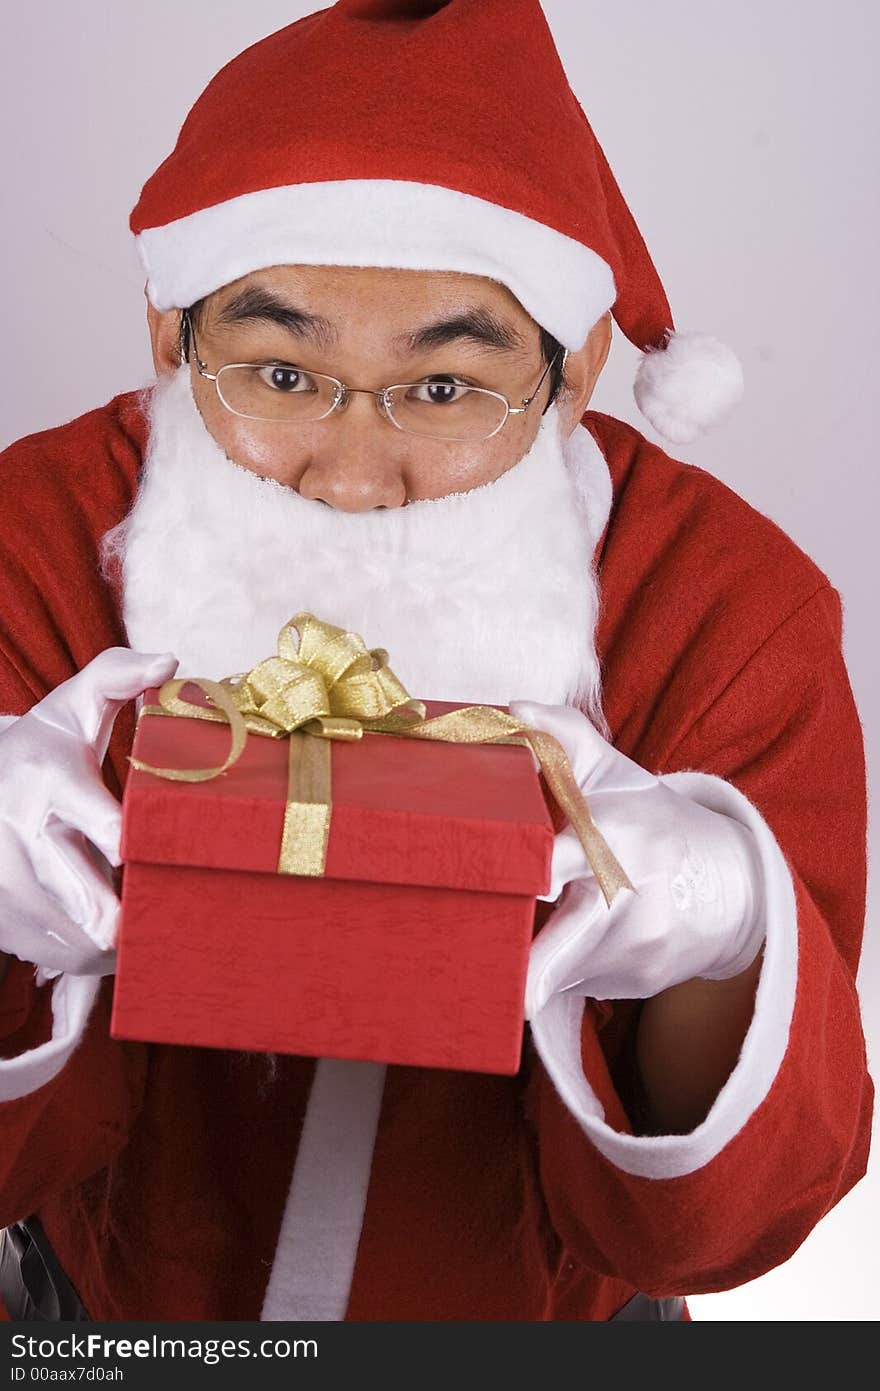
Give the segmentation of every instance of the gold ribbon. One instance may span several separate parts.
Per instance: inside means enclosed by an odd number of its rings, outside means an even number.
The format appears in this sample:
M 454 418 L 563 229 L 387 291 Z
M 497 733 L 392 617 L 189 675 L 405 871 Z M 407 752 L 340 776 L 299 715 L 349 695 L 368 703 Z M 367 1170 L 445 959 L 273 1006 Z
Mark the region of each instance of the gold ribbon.
M 521 724 L 508 714 L 490 706 L 468 706 L 428 720 L 423 702 L 411 698 L 389 666 L 385 649 L 367 649 L 360 636 L 300 612 L 280 630 L 277 655 L 260 662 L 251 671 L 216 682 L 200 678 L 173 678 L 159 688 L 159 706 L 145 706 L 140 714 L 180 716 L 228 724 L 231 736 L 229 753 L 221 766 L 203 769 L 156 768 L 131 757 L 132 766 L 162 778 L 193 783 L 214 779 L 233 766 L 243 751 L 249 733 L 290 740 L 288 796 L 278 866 L 279 873 L 318 876 L 324 873 L 331 815 L 330 739 L 360 739 L 366 732 L 459 743 L 527 743 L 536 756 L 551 791 L 576 832 L 608 905 L 619 890 L 632 885 L 596 826 L 561 744 L 550 734 Z M 213 704 L 208 707 L 183 700 L 179 693 L 187 683 L 199 687 Z

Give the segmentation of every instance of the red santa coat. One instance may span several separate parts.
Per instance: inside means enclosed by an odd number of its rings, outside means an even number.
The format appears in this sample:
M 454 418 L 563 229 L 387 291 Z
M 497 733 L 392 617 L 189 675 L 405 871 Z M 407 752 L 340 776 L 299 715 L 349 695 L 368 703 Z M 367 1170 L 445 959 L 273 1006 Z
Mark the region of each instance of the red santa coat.
M 591 411 L 584 419 L 611 467 L 614 501 L 599 557 L 603 605 L 599 634 L 606 713 L 617 747 L 651 771 L 701 770 L 727 780 L 749 799 L 777 840 L 793 884 L 791 1001 L 776 1021 L 780 1058 L 734 1134 L 721 1142 L 640 1138 L 622 1155 L 637 1106 L 632 1047 L 638 1004 L 587 1005 L 582 1032 L 583 1074 L 604 1109 L 604 1143 L 565 1107 L 528 1039 L 516 1078 L 391 1067 L 387 1072 L 363 1223 L 346 1317 L 353 1320 L 496 1320 L 607 1319 L 638 1289 L 656 1296 L 718 1290 L 747 1281 L 785 1260 L 866 1169 L 872 1100 L 855 984 L 865 905 L 865 781 L 861 731 L 841 653 L 841 604 L 826 578 L 781 531 L 708 474 L 672 459 L 627 424 Z M 108 1035 L 113 980 L 104 980 L 83 1041 L 55 1079 L 0 1108 L 0 1225 L 36 1212 L 92 1318 L 254 1320 L 261 1313 L 315 1064 L 285 1057 L 270 1081 L 262 1059 L 221 1051 L 114 1041 Z M 0 712 L 20 713 L 108 646 L 124 642 L 115 577 L 99 573 L 99 539 L 126 514 L 135 494 L 146 429 L 139 396 L 131 392 L 67 425 L 21 440 L 0 457 Z M 13 961 L 0 992 L 0 1057 L 11 1058 L 49 1038 L 51 986 L 36 989 L 31 966 Z M 118 719 L 105 770 L 109 786 L 121 791 L 134 727 L 131 706 Z

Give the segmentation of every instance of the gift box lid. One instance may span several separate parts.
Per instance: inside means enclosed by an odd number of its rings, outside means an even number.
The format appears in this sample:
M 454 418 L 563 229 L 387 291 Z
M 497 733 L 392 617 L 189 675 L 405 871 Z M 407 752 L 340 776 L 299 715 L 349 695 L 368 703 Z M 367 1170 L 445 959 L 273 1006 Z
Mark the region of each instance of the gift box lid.
M 536 896 L 548 890 L 554 826 L 530 750 L 522 745 L 458 744 L 367 734 L 358 741 L 331 740 L 331 818 L 324 878 L 443 887 Z M 238 762 L 225 774 L 201 783 L 172 782 L 133 767 L 129 772 L 123 802 L 122 857 L 127 862 L 276 873 L 288 787 L 288 740 L 251 735 Z M 141 715 L 132 753 L 139 760 L 157 767 L 202 768 L 224 763 L 231 737 L 227 726 L 188 718 Z M 461 707 L 447 702 L 425 702 L 428 718 Z M 155 703 L 156 692 L 146 692 L 145 703 Z

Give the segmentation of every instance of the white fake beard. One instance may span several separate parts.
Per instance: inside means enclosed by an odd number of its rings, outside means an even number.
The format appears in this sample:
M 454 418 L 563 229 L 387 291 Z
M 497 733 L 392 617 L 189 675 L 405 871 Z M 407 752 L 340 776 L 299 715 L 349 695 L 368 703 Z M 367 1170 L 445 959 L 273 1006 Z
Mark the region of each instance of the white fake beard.
M 610 507 L 610 479 L 604 458 L 589 432 L 579 425 L 563 446 L 556 407 L 545 412 L 537 438 L 525 456 L 497 480 L 462 494 L 361 513 L 340 512 L 231 462 L 206 429 L 192 395 L 188 365 L 154 385 L 148 399 L 149 439 L 138 493 L 130 515 L 104 538 L 104 552 L 122 561 L 124 622 L 132 649 L 150 652 L 172 651 L 179 659 L 179 674 L 215 678 L 244 671 L 275 652 L 279 629 L 297 612 L 305 611 L 360 634 L 368 646 L 387 648 L 391 667 L 413 697 L 506 705 L 515 699 L 577 704 L 604 730 L 595 637 L 599 593 L 592 559 Z

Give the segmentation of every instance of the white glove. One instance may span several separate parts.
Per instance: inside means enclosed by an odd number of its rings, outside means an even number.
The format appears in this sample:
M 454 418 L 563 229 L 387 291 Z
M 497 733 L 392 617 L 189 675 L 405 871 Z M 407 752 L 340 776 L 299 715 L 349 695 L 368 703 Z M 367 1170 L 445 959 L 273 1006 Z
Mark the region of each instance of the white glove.
M 125 648 L 110 648 L 0 732 L 0 950 L 37 965 L 40 984 L 64 971 L 77 975 L 106 975 L 115 971 L 115 948 L 119 903 L 111 884 L 111 867 L 119 864 L 121 808 L 102 780 L 101 768 L 117 713 L 126 702 L 170 677 L 178 665 L 173 655 L 144 655 Z
M 751 831 L 738 821 L 704 807 L 613 749 L 577 709 L 522 701 L 510 704 L 510 713 L 521 722 L 554 735 L 566 751 L 579 786 L 587 798 L 593 818 L 636 890 L 622 889 L 608 908 L 572 826 L 556 835 L 551 868 L 551 885 L 545 901 L 561 901 L 531 945 L 524 1012 L 531 1021 L 553 995 L 565 991 L 598 999 L 647 998 L 690 978 L 724 979 L 742 972 L 754 961 L 764 940 L 764 895 L 757 843 Z M 677 774 L 672 781 L 705 777 L 698 774 Z

